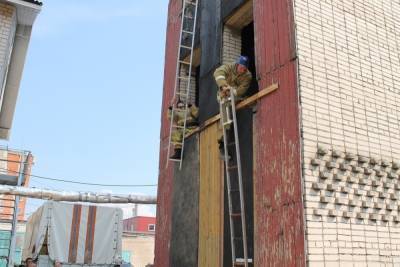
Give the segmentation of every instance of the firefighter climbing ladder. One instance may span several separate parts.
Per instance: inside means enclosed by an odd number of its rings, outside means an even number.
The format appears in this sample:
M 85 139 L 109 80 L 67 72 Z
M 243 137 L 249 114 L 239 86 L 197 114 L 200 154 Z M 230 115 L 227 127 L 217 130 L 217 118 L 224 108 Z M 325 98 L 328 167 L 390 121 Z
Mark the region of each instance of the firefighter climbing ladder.
M 176 72 L 174 94 L 173 101 L 180 100 L 184 103 L 184 109 L 178 109 L 172 102 L 172 112 L 171 116 L 169 137 L 168 152 L 168 158 L 169 158 L 171 145 L 181 146 L 181 151 L 179 159 L 168 159 L 167 164 L 169 160 L 177 162 L 181 165 L 179 167 L 181 170 L 184 150 L 185 135 L 187 126 L 186 124 L 188 113 L 188 109 L 191 83 L 194 45 L 198 6 L 198 0 L 183 0 L 181 27 Z M 184 125 L 178 125 L 174 123 L 174 115 L 178 112 L 184 113 Z M 180 142 L 172 142 L 171 138 L 173 130 L 180 132 L 182 137 Z M 180 89 L 181 82 L 185 83 L 186 87 L 183 93 Z M 188 69 L 187 75 L 181 71 L 183 69 Z M 183 55 L 190 60 L 188 61 L 182 59 Z
M 237 123 L 235 101 L 235 97 L 232 90 L 230 90 L 230 97 L 226 98 L 220 102 L 220 120 L 223 131 L 224 149 L 224 156 L 226 176 L 229 213 L 232 260 L 233 266 L 243 266 L 248 267 L 252 260 L 248 258 L 245 212 L 242 176 L 242 171 Z M 233 124 L 234 133 L 233 138 L 233 142 L 229 143 L 228 132 L 228 128 Z M 235 149 L 234 157 L 230 158 L 228 151 L 228 146 L 234 145 Z

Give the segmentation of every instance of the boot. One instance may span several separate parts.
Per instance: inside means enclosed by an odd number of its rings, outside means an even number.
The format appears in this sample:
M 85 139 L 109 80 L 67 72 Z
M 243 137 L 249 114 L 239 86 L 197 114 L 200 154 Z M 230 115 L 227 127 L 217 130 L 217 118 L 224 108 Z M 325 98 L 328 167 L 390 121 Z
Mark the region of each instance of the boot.
M 181 148 L 177 148 L 178 149 L 175 149 L 174 153 L 171 157 L 170 155 L 170 159 L 180 159 L 181 157 Z

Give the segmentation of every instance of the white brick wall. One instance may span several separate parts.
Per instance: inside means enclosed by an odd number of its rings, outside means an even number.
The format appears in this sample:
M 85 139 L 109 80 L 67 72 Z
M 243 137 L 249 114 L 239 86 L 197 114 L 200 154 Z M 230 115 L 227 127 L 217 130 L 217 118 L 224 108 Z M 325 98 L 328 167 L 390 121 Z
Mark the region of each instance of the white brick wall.
M 192 70 L 192 74 L 190 79 L 189 98 L 189 103 L 194 104 L 195 104 L 196 96 L 196 80 L 197 78 L 194 70 Z M 179 96 L 181 100 L 184 100 L 188 86 L 188 81 L 185 79 L 181 79 L 180 81 L 179 88 L 181 94 L 183 94 Z M 189 77 L 189 67 L 185 65 L 180 68 L 180 76 L 183 77 Z
M 8 64 L 13 42 L 14 37 L 16 28 L 16 13 L 15 8 L 9 5 L 0 2 L 0 95 L 2 95 L 2 92 L 4 80 L 7 69 Z
M 400 245 L 399 200 L 392 199 L 391 195 L 400 195 L 400 187 L 396 163 L 400 158 L 400 2 L 388 0 L 371 1 L 361 0 L 295 0 L 295 16 L 299 62 L 299 80 L 302 120 L 304 164 L 303 162 L 307 251 L 308 266 L 366 266 L 400 266 Z M 323 147 L 328 154 L 322 155 L 317 153 L 317 146 Z M 321 161 L 312 163 L 313 158 Z M 338 157 L 332 153 L 342 154 Z M 344 179 L 336 179 L 337 175 Z
M 225 64 L 235 62 L 237 58 L 241 55 L 241 34 L 240 30 L 237 30 L 229 26 L 225 25 L 223 31 L 223 43 L 222 50 L 223 48 L 222 55 L 222 64 Z

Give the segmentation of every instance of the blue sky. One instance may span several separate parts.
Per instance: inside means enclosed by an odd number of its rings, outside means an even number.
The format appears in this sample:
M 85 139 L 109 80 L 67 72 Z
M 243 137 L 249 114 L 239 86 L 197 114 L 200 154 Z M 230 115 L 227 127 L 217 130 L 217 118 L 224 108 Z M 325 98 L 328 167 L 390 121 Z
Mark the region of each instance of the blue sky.
M 164 61 L 165 37 L 168 0 L 143 1 L 135 0 L 128 1 L 124 0 L 66 0 L 48 1 L 44 0 L 42 11 L 39 15 L 34 26 L 20 91 L 10 141 L 1 143 L 12 148 L 30 150 L 36 158 L 32 173 L 37 175 L 99 183 L 126 184 L 157 184 L 160 118 Z M 156 188 L 109 188 L 77 185 L 46 181 L 32 178 L 31 186 L 65 190 L 102 191 L 117 193 L 139 193 L 156 195 Z M 29 213 L 39 205 L 41 201 L 29 200 L 27 209 Z M 154 212 L 154 208 L 143 208 L 143 212 Z

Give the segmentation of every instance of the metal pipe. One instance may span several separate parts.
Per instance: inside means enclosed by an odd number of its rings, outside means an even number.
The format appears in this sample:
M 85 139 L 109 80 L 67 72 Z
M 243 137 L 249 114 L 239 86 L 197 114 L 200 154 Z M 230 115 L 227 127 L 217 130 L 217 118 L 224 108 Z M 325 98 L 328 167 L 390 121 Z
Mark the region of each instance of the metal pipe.
M 154 196 L 126 195 L 106 194 L 102 193 L 84 192 L 76 192 L 58 191 L 45 189 L 24 187 L 18 186 L 12 186 L 0 185 L 0 194 L 11 195 L 38 199 L 59 201 L 80 202 L 103 203 L 107 203 L 122 204 L 126 203 L 149 204 L 156 204 L 158 199 Z

